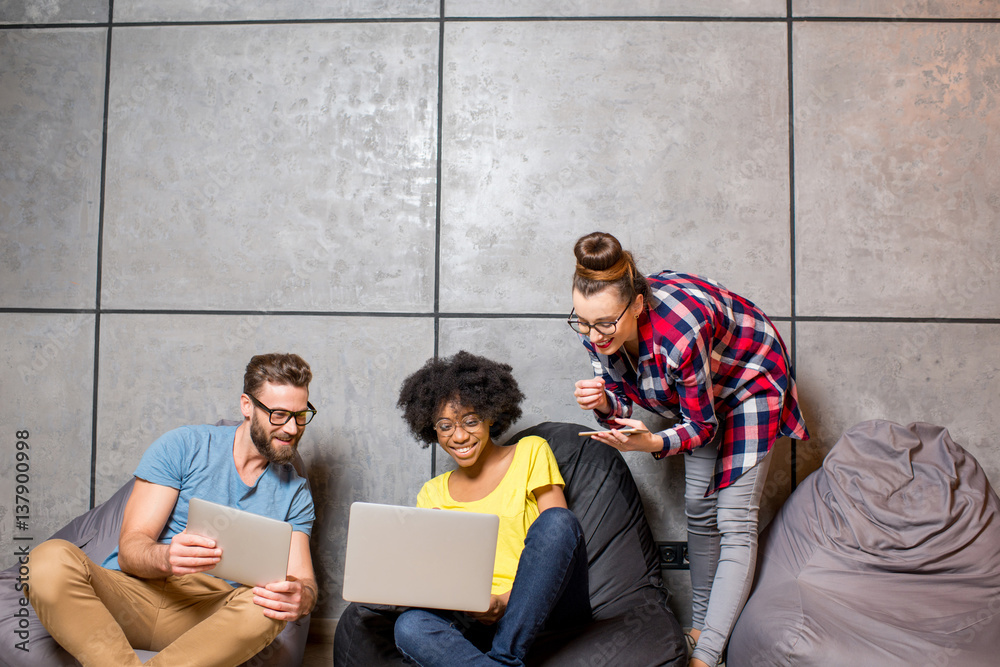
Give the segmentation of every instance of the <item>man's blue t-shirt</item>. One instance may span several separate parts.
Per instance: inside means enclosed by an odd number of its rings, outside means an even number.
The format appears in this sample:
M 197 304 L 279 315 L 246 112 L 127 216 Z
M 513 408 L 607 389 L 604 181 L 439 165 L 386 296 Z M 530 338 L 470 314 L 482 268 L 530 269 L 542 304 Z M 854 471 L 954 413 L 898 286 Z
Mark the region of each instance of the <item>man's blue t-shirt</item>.
M 311 495 L 306 480 L 298 476 L 292 465 L 270 463 L 253 486 L 247 486 L 240 477 L 232 455 L 237 426 L 205 426 L 183 426 L 158 438 L 144 454 L 134 474 L 138 479 L 180 490 L 178 498 L 158 542 L 168 544 L 173 536 L 183 531 L 186 526 L 190 499 L 195 497 L 291 523 L 294 530 L 310 535 L 315 513 Z M 104 568 L 119 570 L 117 547 L 102 564 Z

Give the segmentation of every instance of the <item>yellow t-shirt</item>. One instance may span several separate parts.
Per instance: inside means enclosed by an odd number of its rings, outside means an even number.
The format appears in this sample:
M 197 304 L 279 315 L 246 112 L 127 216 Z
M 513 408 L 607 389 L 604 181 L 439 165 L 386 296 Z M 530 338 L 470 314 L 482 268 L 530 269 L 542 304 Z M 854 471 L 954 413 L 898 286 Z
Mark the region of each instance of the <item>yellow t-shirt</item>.
M 498 486 L 484 498 L 470 503 L 453 500 L 448 490 L 448 482 L 451 472 L 440 475 L 426 482 L 418 495 L 417 507 L 432 508 L 494 514 L 500 517 L 497 548 L 495 560 L 492 593 L 498 595 L 508 592 L 512 587 L 527 531 L 539 514 L 537 502 L 533 492 L 538 488 L 549 485 L 565 486 L 553 454 L 547 442 L 539 436 L 528 436 L 518 442 L 509 468 Z

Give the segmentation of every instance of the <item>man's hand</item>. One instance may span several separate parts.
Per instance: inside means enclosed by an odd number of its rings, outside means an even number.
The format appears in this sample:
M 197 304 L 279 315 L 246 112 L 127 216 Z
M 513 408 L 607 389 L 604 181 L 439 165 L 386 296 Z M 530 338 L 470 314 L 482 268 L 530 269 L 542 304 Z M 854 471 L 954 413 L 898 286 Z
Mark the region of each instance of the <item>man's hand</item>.
M 504 615 L 508 601 L 509 601 L 510 591 L 499 596 L 495 595 L 491 595 L 490 606 L 488 610 L 484 612 L 466 612 L 471 617 L 486 625 L 492 625 L 499 621 Z
M 262 607 L 264 615 L 272 619 L 288 621 L 294 621 L 309 613 L 315 605 L 317 598 L 317 592 L 314 581 L 300 581 L 290 576 L 286 581 L 275 582 L 263 587 L 257 587 L 253 589 L 254 597 L 253 602 Z
M 201 572 L 211 569 L 221 560 L 222 550 L 217 548 L 214 540 L 206 537 L 190 533 L 186 530 L 172 537 L 168 552 L 168 558 L 171 575 L 179 576 Z

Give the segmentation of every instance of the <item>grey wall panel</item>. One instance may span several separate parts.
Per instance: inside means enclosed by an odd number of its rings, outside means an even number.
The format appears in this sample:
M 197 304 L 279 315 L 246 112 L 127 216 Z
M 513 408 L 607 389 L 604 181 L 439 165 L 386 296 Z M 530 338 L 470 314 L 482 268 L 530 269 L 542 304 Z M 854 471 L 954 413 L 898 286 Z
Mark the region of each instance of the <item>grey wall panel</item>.
M 818 466 L 823 455 L 851 425 L 870 419 L 888 419 L 905 425 L 918 420 L 947 427 L 955 441 L 967 449 L 979 460 L 993 484 L 1000 487 L 1000 452 L 997 436 L 1000 431 L 1000 417 L 992 405 L 994 392 L 1000 372 L 1000 324 L 925 323 L 800 323 L 798 324 L 799 379 L 806 394 L 811 397 L 807 414 L 814 436 L 813 451 L 803 447 L 801 464 L 811 470 Z
M 124 28 L 116 31 L 112 66 L 104 272 L 110 284 L 121 283 L 120 292 L 105 294 L 106 306 L 126 308 L 202 308 L 296 310 L 428 310 L 433 295 L 433 251 L 437 40 L 435 27 L 419 24 Z
M 1000 40 L 1000 26 L 939 24 L 804 24 L 796 28 L 795 35 L 798 277 L 800 314 L 928 317 L 1000 316 L 1000 236 L 999 231 L 1000 147 L 994 139 L 1000 130 L 1000 89 L 995 78 L 1000 65 L 1000 51 L 989 46 Z
M 300 19 L 362 19 L 366 18 L 383 19 L 434 17 L 439 14 L 440 0 L 227 0 L 223 2 L 216 0 L 120 0 L 115 3 L 115 20 L 119 22 L 277 20 Z
M 445 5 L 447 15 L 457 17 L 580 17 L 597 16 L 601 17 L 620 16 L 632 17 L 647 16 L 695 16 L 730 17 L 737 16 L 772 17 L 783 16 L 787 13 L 785 0 L 497 0 L 487 3 L 480 0 L 448 0 Z
M 63 1 L 43 0 L 0 0 L 0 24 L 32 24 L 36 25 L 87 22 L 107 22 L 109 9 L 109 0 L 67 0 Z
M 793 14 L 798 17 L 818 17 L 822 16 L 841 17 L 925 18 L 1000 18 L 1000 6 L 993 0 L 793 0 Z
M 442 166 L 442 311 L 465 312 L 471 300 L 486 312 L 568 312 L 566 297 L 573 268 L 572 243 L 581 235 L 598 229 L 619 234 L 648 274 L 666 268 L 708 275 L 754 300 L 774 315 L 789 313 L 789 256 L 786 50 L 783 25 L 725 23 L 589 22 L 480 22 L 446 26 Z
M 0 188 L 0 306 L 28 308 L 93 308 L 96 291 L 97 243 L 100 202 L 103 96 L 105 73 L 106 29 L 50 31 L 17 29 L 0 32 L 0 152 L 3 156 Z
M 89 508 L 93 410 L 94 316 L 82 314 L 26 313 L 0 313 L 0 368 L 4 368 L 4 381 L 0 383 L 0 403 L 3 407 L 0 436 L 0 569 L 17 563 L 15 554 L 20 546 L 36 546 L 75 516 Z

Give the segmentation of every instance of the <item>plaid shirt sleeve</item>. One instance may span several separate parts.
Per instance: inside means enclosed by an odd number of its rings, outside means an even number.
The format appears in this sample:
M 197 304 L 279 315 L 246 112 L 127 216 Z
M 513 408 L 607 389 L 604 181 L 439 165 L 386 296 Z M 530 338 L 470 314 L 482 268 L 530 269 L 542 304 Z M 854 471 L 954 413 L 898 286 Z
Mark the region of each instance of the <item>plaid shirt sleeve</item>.
M 668 366 L 675 378 L 675 388 L 677 392 L 681 417 L 681 424 L 658 433 L 664 440 L 664 449 L 654 455 L 655 459 L 697 448 L 714 438 L 719 423 L 715 413 L 715 402 L 711 362 L 712 341 L 709 328 L 697 308 L 670 314 L 686 324 L 675 328 L 684 333 L 683 337 L 675 341 L 675 346 L 668 358 Z

